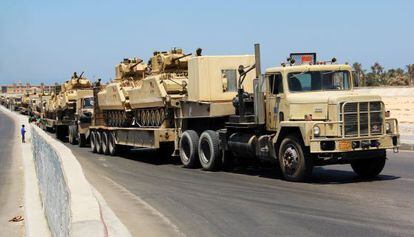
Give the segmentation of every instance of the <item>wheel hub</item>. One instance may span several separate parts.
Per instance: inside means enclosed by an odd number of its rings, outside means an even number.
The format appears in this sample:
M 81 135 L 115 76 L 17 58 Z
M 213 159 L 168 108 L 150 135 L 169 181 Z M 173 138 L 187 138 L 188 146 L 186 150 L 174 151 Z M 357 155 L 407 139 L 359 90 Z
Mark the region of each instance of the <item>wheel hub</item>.
M 296 170 L 297 165 L 298 161 L 298 155 L 297 151 L 293 146 L 289 146 L 285 151 L 283 157 L 283 161 L 284 167 L 292 173 Z

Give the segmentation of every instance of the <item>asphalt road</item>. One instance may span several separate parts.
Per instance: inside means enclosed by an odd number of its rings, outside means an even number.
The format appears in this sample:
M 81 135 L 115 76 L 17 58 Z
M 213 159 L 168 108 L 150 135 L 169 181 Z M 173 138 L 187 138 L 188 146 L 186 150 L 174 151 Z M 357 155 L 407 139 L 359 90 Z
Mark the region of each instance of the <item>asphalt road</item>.
M 155 151 L 133 151 L 121 157 L 112 157 L 94 154 L 89 149 L 68 145 L 80 162 L 89 180 L 102 194 L 114 211 L 135 236 L 140 228 L 140 218 L 134 216 L 142 205 L 134 205 L 131 199 L 139 199 L 152 206 L 176 227 L 180 233 L 189 236 L 414 236 L 414 152 L 388 153 L 389 160 L 382 174 L 378 179 L 367 181 L 359 180 L 348 165 L 330 166 L 315 169 L 313 180 L 308 183 L 292 183 L 281 180 L 277 171 L 272 168 L 238 168 L 231 172 L 209 172 L 182 168 L 179 163 L 160 157 Z
M 23 210 L 21 206 L 23 203 L 23 174 L 21 156 L 20 151 L 15 147 L 15 143 L 20 141 L 15 125 L 12 119 L 0 111 L 0 236 L 23 236 L 24 232 L 24 227 L 23 222 L 12 223 L 8 221 L 14 217 L 19 215 L 23 216 Z

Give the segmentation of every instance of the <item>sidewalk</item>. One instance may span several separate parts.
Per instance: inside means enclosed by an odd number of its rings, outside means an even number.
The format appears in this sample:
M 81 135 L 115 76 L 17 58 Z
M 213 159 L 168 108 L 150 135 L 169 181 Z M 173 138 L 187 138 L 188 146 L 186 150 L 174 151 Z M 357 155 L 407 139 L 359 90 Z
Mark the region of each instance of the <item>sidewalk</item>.
M 2 229 L 2 227 L 7 225 L 0 222 L 0 235 L 9 237 L 18 236 L 42 236 L 46 237 L 51 236 L 46 219 L 44 215 L 43 209 L 40 197 L 32 150 L 30 125 L 29 125 L 27 117 L 10 111 L 0 105 L 0 115 L 8 120 L 6 124 L 1 124 L 0 129 L 6 129 L 13 132 L 8 135 L 0 132 L 0 138 L 4 135 L 8 138 L 4 141 L 0 140 L 0 150 L 7 148 L 13 147 L 9 156 L 17 165 L 13 168 L 9 170 L 7 177 L 12 178 L 12 187 L 16 186 L 20 190 L 19 197 L 20 198 L 14 197 L 13 201 L 18 202 L 19 213 L 9 217 L 8 220 L 18 215 L 23 217 L 25 221 L 19 222 L 22 230 L 17 235 L 9 234 Z M 21 143 L 20 130 L 21 124 L 25 124 L 26 130 L 26 143 Z M 7 215 L 0 208 L 0 216 Z M 13 194 L 13 189 L 7 191 Z M 16 225 L 16 223 L 6 223 L 8 225 L 12 224 Z M 0 172 L 2 170 L 0 166 Z
M 23 201 L 24 196 L 23 191 L 23 180 L 24 176 L 22 165 L 21 152 L 19 148 L 20 137 L 18 137 L 18 130 L 17 130 L 13 119 L 8 116 L 4 113 L 0 111 L 0 235 L 9 237 L 20 236 L 24 236 L 24 221 L 12 222 L 8 221 L 14 217 L 24 216 Z

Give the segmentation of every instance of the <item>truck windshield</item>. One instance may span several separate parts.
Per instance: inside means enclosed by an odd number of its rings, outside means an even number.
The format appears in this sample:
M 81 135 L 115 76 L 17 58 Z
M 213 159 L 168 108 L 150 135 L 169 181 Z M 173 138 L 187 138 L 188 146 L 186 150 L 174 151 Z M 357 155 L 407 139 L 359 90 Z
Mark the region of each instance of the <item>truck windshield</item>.
M 86 108 L 93 108 L 94 102 L 93 98 L 85 98 L 83 101 L 83 107 Z
M 350 89 L 349 75 L 349 71 L 308 71 L 304 72 L 296 72 L 288 74 L 288 83 L 289 91 L 294 92 L 321 91 L 330 90 L 346 90 Z

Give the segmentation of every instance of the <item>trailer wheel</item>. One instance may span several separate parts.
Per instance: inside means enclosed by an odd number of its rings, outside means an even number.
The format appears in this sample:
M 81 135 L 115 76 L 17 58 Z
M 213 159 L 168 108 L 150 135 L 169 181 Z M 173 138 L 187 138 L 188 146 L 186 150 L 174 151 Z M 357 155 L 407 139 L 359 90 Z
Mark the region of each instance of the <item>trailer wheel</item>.
M 103 154 L 101 153 L 103 153 L 102 144 L 102 132 L 96 132 L 96 136 L 95 143 L 97 153 Z
M 71 126 L 69 126 L 69 130 L 68 139 L 70 144 L 75 145 L 77 144 L 77 140 L 76 138 L 77 134 L 75 133 L 75 129 Z
M 203 169 L 204 170 L 213 171 L 219 169 L 221 165 L 221 160 L 219 146 L 219 137 L 217 132 L 211 130 L 207 130 L 202 133 L 199 140 L 198 150 L 200 163 Z
M 279 151 L 279 162 L 283 177 L 287 180 L 296 182 L 300 181 L 304 181 L 311 176 L 313 168 L 312 160 L 308 152 L 306 152 L 304 147 L 303 142 L 294 136 L 288 136 L 282 140 Z
M 118 153 L 119 148 L 118 145 L 115 144 L 115 138 L 113 134 L 111 133 L 109 133 L 108 136 L 108 141 L 109 155 L 114 156 Z
M 90 137 L 91 149 L 93 153 L 96 153 L 97 152 L 96 145 L 96 132 L 94 131 L 92 131 Z
M 386 157 L 384 154 L 383 156 L 374 158 L 357 160 L 351 162 L 351 166 L 355 173 L 362 178 L 373 178 L 380 174 L 384 167 L 386 162 Z
M 78 143 L 79 147 L 85 147 L 87 142 L 87 140 L 85 136 L 85 134 L 79 134 L 78 137 L 79 137 L 79 141 Z
M 109 153 L 109 134 L 106 132 L 102 132 L 101 136 L 102 140 L 102 153 L 106 155 L 110 154 Z
M 197 133 L 193 130 L 188 130 L 183 133 L 179 142 L 179 148 L 180 158 L 182 163 L 185 168 L 195 168 L 199 166 L 198 151 L 198 147 L 199 137 Z
M 68 141 L 69 143 L 73 145 L 73 140 L 71 128 L 69 125 Z

